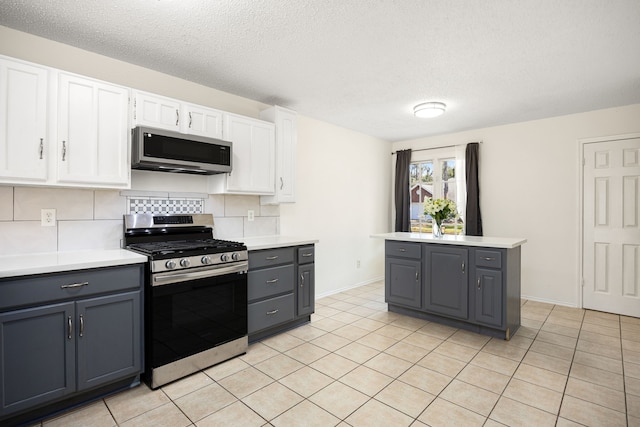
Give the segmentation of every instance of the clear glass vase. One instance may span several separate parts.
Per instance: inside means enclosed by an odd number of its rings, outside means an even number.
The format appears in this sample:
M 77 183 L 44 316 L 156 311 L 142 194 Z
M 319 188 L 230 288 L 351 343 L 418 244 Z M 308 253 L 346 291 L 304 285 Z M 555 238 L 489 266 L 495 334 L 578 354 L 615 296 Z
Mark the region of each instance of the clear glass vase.
M 432 231 L 433 237 L 438 238 L 442 238 L 443 236 L 443 230 L 442 223 L 434 220 L 433 223 L 432 227 Z

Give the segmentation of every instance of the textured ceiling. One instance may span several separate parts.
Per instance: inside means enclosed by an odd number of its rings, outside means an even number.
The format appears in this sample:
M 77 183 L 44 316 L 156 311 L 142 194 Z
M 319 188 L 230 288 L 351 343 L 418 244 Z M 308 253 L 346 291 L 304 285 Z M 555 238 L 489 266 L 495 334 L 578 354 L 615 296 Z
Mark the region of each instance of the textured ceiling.
M 395 141 L 618 106 L 640 103 L 640 0 L 623 0 L 233 0 L 1 0 L 0 5 L 0 24 L 266 103 L 283 105 L 299 113 L 387 140 Z M 419 119 L 412 116 L 412 106 L 425 101 L 440 101 L 449 105 L 446 114 L 436 119 Z

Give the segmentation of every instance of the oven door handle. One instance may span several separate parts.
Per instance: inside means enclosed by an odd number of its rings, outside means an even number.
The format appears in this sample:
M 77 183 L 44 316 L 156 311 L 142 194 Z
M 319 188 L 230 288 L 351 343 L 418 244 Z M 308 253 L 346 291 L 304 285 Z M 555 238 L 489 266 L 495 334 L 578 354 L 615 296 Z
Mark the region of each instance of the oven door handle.
M 221 276 L 225 274 L 244 273 L 248 270 L 248 262 L 241 262 L 229 266 L 215 267 L 202 270 L 188 272 L 175 274 L 157 274 L 153 275 L 153 281 L 152 286 L 158 286 L 202 278 Z

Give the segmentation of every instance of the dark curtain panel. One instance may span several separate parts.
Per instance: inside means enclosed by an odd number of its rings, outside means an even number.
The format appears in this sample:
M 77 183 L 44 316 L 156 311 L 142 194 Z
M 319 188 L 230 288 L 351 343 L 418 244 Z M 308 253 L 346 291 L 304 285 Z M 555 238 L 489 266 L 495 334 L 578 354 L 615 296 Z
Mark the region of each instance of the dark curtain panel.
M 410 215 L 409 170 L 411 158 L 411 149 L 402 150 L 396 151 L 395 191 L 395 207 L 396 211 L 395 228 L 396 232 L 410 232 Z
M 479 143 L 470 143 L 466 145 L 465 160 L 467 196 L 465 220 L 466 218 L 466 235 L 475 236 L 483 236 L 481 212 L 480 211 L 480 194 L 478 178 L 478 163 Z

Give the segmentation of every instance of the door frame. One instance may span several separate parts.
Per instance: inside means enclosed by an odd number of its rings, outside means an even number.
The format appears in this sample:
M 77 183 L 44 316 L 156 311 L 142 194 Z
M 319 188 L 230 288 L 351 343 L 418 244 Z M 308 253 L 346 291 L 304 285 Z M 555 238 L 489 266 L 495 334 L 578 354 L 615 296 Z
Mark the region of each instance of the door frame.
M 578 165 L 578 179 L 579 183 L 578 200 L 578 235 L 579 243 L 578 250 L 579 254 L 578 259 L 577 284 L 578 308 L 584 308 L 583 298 L 584 288 L 584 279 L 583 275 L 584 261 L 584 167 L 585 163 L 584 156 L 584 149 L 586 144 L 602 142 L 606 142 L 619 140 L 640 138 L 640 133 L 632 133 L 628 134 L 614 135 L 609 136 L 590 138 L 578 139 L 579 148 Z

